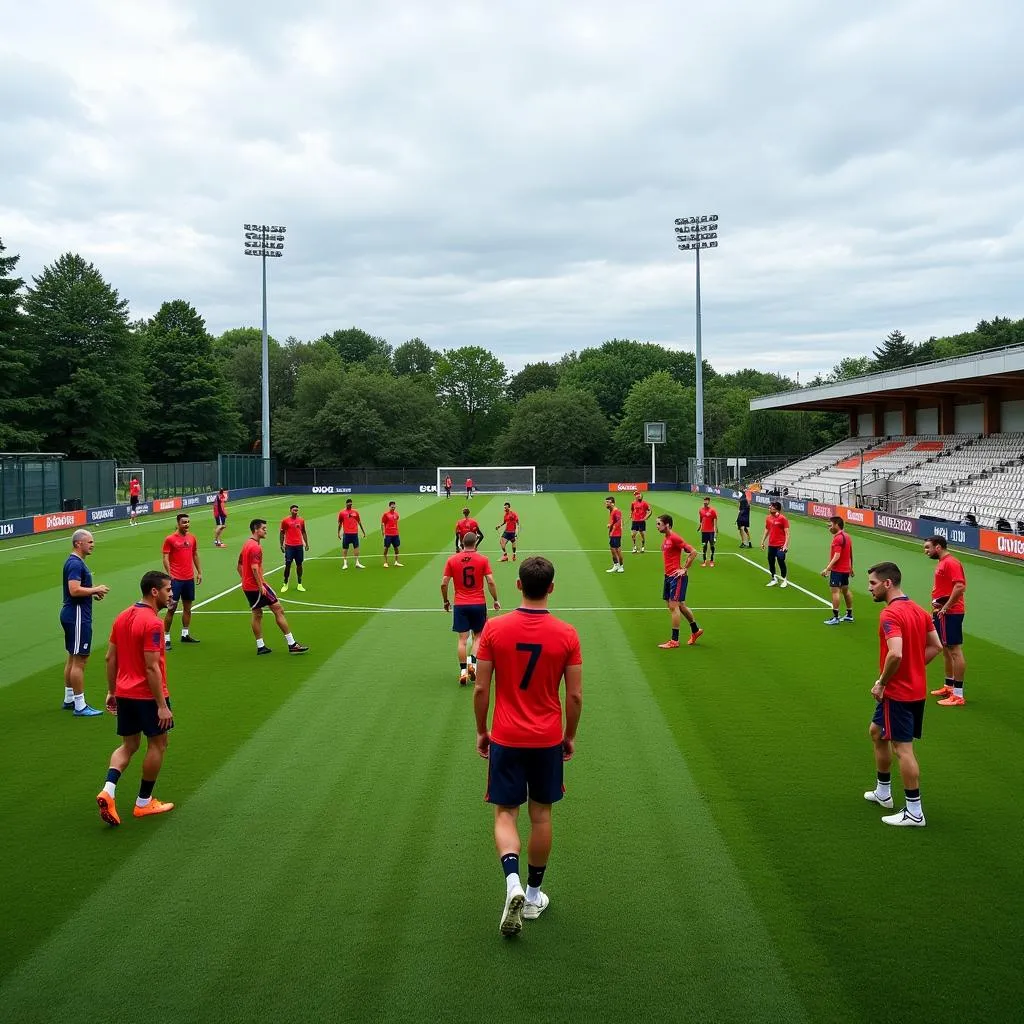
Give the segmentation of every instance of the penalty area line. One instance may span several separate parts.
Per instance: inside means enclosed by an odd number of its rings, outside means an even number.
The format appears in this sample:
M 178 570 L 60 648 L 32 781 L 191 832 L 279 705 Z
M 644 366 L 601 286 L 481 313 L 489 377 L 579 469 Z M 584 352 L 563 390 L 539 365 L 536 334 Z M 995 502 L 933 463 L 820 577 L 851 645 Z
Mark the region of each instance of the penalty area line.
M 803 593 L 818 602 L 830 608 L 832 607 L 831 602 L 793 582 L 789 581 L 787 585 Z M 749 558 L 736 552 L 729 552 L 729 553 L 761 571 L 770 575 L 770 570 Z
M 345 606 L 282 600 L 282 605 L 293 612 L 328 614 L 446 614 L 441 606 L 412 608 Z M 690 609 L 698 613 L 713 612 L 792 612 L 821 614 L 815 607 L 732 606 L 713 606 L 699 607 L 695 606 Z M 664 606 L 594 606 L 590 607 L 559 607 L 552 610 L 559 614 L 570 613 L 637 612 L 648 613 L 665 611 Z M 206 611 L 206 615 L 249 615 L 247 610 L 232 610 L 214 611 Z M 503 609 L 497 615 L 503 615 L 516 609 Z

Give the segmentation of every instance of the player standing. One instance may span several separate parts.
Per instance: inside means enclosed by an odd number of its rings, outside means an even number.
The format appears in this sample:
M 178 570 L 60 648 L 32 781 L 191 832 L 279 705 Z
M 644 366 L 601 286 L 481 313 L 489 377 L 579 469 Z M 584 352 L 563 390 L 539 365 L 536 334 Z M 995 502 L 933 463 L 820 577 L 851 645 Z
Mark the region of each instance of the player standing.
M 467 500 L 473 497 L 473 493 L 474 487 L 474 483 L 471 477 L 468 477 L 465 482 L 466 492 L 466 496 Z
M 444 486 L 446 494 L 446 499 L 451 499 L 451 492 L 453 484 L 453 481 L 450 475 L 446 475 L 444 482 Z
M 853 622 L 852 598 L 849 582 L 853 575 L 853 549 L 852 540 L 846 532 L 844 520 L 838 516 L 832 516 L 829 521 L 829 531 L 832 536 L 830 551 L 830 560 L 820 574 L 823 577 L 828 577 L 831 590 L 832 616 L 825 621 L 825 625 L 837 625 L 843 622 Z M 840 596 L 844 599 L 846 610 L 845 618 L 839 618 Z
M 619 573 L 624 572 L 623 556 L 621 548 L 622 534 L 622 512 L 616 507 L 615 498 L 608 496 L 605 500 L 605 507 L 609 514 L 608 529 L 608 540 L 612 563 L 610 568 L 605 571 L 608 573 Z
M 887 561 L 868 570 L 868 588 L 874 601 L 887 603 L 880 616 L 880 674 L 870 691 L 877 703 L 869 731 L 874 747 L 877 774 L 876 789 L 864 793 L 864 800 L 892 809 L 891 780 L 892 755 L 897 756 L 907 805 L 902 811 L 881 818 L 884 824 L 906 827 L 922 827 L 926 824 L 921 804 L 919 766 L 913 749 L 913 739 L 921 737 L 926 697 L 926 665 L 941 651 L 941 643 L 927 612 L 908 598 L 901 590 L 901 573 L 897 565 Z
M 350 547 L 354 549 L 355 564 L 356 568 L 362 569 L 366 567 L 359 561 L 360 547 L 359 536 L 360 532 L 366 537 L 366 532 L 361 520 L 360 513 L 353 508 L 353 499 L 346 499 L 345 506 L 338 514 L 338 537 L 342 544 L 342 551 L 343 555 L 341 568 L 345 571 L 348 567 L 348 551 Z
M 639 537 L 641 546 L 639 553 L 645 553 L 646 535 L 646 521 L 650 518 L 652 511 L 650 504 L 646 502 L 641 491 L 637 490 L 634 494 L 634 499 L 630 505 L 632 553 L 638 553 L 637 543 Z
M 96 798 L 101 818 L 113 827 L 121 824 L 115 802 L 117 783 L 141 744 L 141 734 L 147 735 L 147 746 L 139 792 L 133 813 L 136 818 L 169 812 L 174 806 L 151 797 L 167 747 L 168 731 L 175 726 L 167 686 L 164 635 L 158 612 L 172 605 L 172 580 L 166 573 L 148 572 L 141 579 L 141 601 L 129 607 L 116 618 L 111 631 L 106 657 L 108 687 L 106 709 L 117 716 L 117 733 L 123 740 L 111 755 L 105 785 Z
M 933 621 L 941 642 L 945 668 L 944 686 L 931 693 L 941 698 L 937 703 L 943 706 L 957 707 L 965 705 L 964 691 L 965 661 L 963 651 L 963 625 L 965 614 L 964 594 L 967 586 L 963 564 L 949 552 L 946 537 L 935 535 L 924 542 L 924 549 L 929 558 L 937 560 L 932 593 Z
M 662 649 L 678 648 L 681 618 L 685 618 L 689 624 L 690 636 L 686 644 L 694 646 L 704 631 L 699 627 L 685 602 L 688 585 L 688 571 L 696 557 L 696 549 L 691 546 L 678 534 L 672 531 L 673 519 L 671 515 L 663 514 L 656 521 L 656 527 L 663 537 L 662 548 L 664 567 L 663 599 L 671 613 L 671 639 L 658 645 Z M 684 550 L 687 554 L 686 564 L 681 564 L 681 554 Z
M 226 505 L 228 498 L 228 492 L 222 489 L 217 492 L 213 507 L 213 514 L 215 523 L 214 546 L 219 547 L 224 547 L 225 545 L 220 538 L 226 526 L 227 514 L 226 509 Z
M 141 486 L 140 481 L 134 477 L 129 481 L 129 496 L 130 508 L 129 512 L 130 526 L 137 526 L 138 507 L 141 493 Z
M 771 587 L 778 585 L 785 589 L 788 585 L 788 572 L 786 560 L 790 535 L 790 525 L 788 520 L 782 513 L 781 502 L 773 501 L 770 505 L 770 511 L 767 516 L 761 544 L 763 550 L 767 544 L 768 565 L 772 577 L 766 586 Z M 781 575 L 781 585 L 776 573 L 776 565 Z
M 716 540 L 718 532 L 718 512 L 711 505 L 711 498 L 706 496 L 703 500 L 703 504 L 699 512 L 699 520 L 702 543 L 703 555 L 702 567 L 714 567 Z M 710 563 L 708 559 L 708 549 L 710 545 Z
M 310 549 L 304 519 L 299 516 L 299 506 L 294 504 L 290 506 L 289 515 L 281 521 L 279 535 L 279 546 L 285 558 L 284 565 L 282 593 L 286 593 L 289 588 L 290 572 L 293 562 L 296 568 L 297 584 L 296 589 L 300 592 L 306 592 L 302 582 L 304 555 Z
M 740 491 L 740 495 L 738 501 L 738 511 L 736 523 L 741 543 L 739 548 L 752 548 L 749 531 L 750 519 L 750 503 L 745 491 Z
M 500 541 L 500 545 L 502 553 L 501 562 L 509 561 L 506 549 L 507 543 L 511 542 L 512 548 L 512 562 L 516 561 L 517 539 L 519 528 L 519 515 L 513 511 L 509 502 L 504 503 L 503 523 L 496 526 L 495 531 L 500 530 L 504 527 Z
M 271 649 L 265 646 L 262 633 L 263 608 L 269 608 L 288 645 L 289 654 L 305 654 L 310 648 L 297 642 L 290 630 L 278 597 L 266 582 L 262 569 L 263 552 L 261 543 L 267 534 L 267 522 L 261 519 L 254 519 L 249 523 L 251 536 L 243 545 L 236 567 L 241 579 L 241 589 L 252 612 L 251 627 L 256 640 L 257 655 L 271 654 Z
M 487 621 L 487 609 L 484 589 L 485 583 L 490 592 L 495 612 L 501 609 L 492 569 L 487 557 L 476 551 L 477 534 L 471 531 L 462 538 L 462 551 L 447 559 L 441 583 L 441 593 L 445 612 L 453 609 L 448 596 L 449 582 L 453 580 L 455 595 L 452 630 L 458 634 L 457 652 L 460 665 L 460 686 L 475 679 L 479 640 Z M 473 636 L 472 645 L 467 649 L 470 632 Z
M 582 706 L 582 657 L 576 629 L 548 613 L 546 600 L 553 589 L 554 566 L 543 557 L 528 557 L 520 565 L 517 585 L 523 596 L 522 606 L 509 615 L 489 620 L 480 643 L 474 699 L 478 753 L 489 761 L 486 800 L 495 806 L 494 831 L 496 849 L 506 880 L 506 895 L 500 923 L 501 934 L 511 936 L 520 933 L 523 919 L 537 919 L 549 905 L 549 897 L 540 890 L 552 846 L 551 808 L 563 795 L 564 762 L 572 759 Z M 524 894 L 519 872 L 520 838 L 518 830 L 518 809 L 526 801 L 531 825 L 528 847 L 528 886 Z M 487 724 L 492 674 L 495 682 L 495 706 L 489 733 Z M 564 726 L 558 689 L 564 677 L 566 705 Z
M 63 603 L 60 614 L 60 621 L 64 633 L 67 656 L 64 671 L 65 684 L 63 710 L 72 710 L 76 717 L 93 717 L 102 715 L 102 711 L 87 705 L 84 694 L 84 673 L 92 647 L 92 599 L 101 600 L 110 592 L 106 585 L 93 585 L 92 577 L 85 560 L 92 552 L 95 542 L 93 536 L 87 529 L 77 529 L 72 536 L 72 551 L 65 561 L 62 572 Z
M 475 533 L 478 539 L 477 544 L 477 548 L 482 538 L 482 532 L 476 520 L 470 516 L 470 510 L 467 506 L 462 509 L 462 518 L 456 522 L 455 531 L 455 547 L 456 553 L 462 549 L 462 540 L 467 534 L 471 532 Z
M 383 538 L 383 568 L 389 568 L 388 555 L 389 548 L 393 548 L 395 556 L 394 565 L 398 567 L 403 566 L 399 559 L 400 538 L 398 522 L 400 517 L 397 510 L 395 501 L 390 501 L 387 510 L 382 514 L 381 523 Z
M 196 536 L 190 534 L 190 516 L 186 513 L 180 513 L 176 516 L 177 530 L 164 540 L 162 551 L 164 571 L 171 579 L 171 598 L 165 618 L 165 649 L 171 650 L 171 630 L 178 602 L 183 603 L 181 642 L 185 644 L 194 644 L 200 642 L 190 635 L 191 610 L 195 597 L 197 585 L 201 585 L 202 577 Z

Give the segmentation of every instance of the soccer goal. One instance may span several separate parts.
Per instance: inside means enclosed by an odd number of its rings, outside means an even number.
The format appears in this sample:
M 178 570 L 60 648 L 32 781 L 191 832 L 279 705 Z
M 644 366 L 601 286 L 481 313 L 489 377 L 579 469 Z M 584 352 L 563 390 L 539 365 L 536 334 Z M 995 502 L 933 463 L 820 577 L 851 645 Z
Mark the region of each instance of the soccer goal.
M 140 500 L 145 500 L 146 491 L 145 486 L 145 471 L 141 468 L 122 468 L 118 467 L 115 471 L 116 477 L 115 482 L 116 488 L 115 492 L 117 504 L 127 504 L 130 496 L 130 482 L 133 478 L 137 478 L 141 486 Z
M 452 496 L 465 496 L 467 479 L 472 479 L 474 493 L 487 494 L 523 494 L 536 492 L 536 472 L 534 466 L 450 466 L 437 468 L 437 492 L 440 497 L 445 495 L 444 481 L 447 476 L 452 480 Z

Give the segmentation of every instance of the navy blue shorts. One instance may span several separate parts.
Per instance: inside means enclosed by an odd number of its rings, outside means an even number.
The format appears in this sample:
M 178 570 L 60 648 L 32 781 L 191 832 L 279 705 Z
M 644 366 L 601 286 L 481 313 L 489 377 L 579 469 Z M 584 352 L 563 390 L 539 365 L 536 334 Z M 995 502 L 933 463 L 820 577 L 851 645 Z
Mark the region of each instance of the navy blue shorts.
M 304 559 L 304 545 L 286 545 L 284 550 L 285 564 L 287 565 L 293 562 L 302 566 Z
M 609 547 L 613 549 L 621 548 L 621 536 L 609 536 Z
M 517 536 L 515 532 L 503 531 L 503 540 L 508 541 L 515 543 Z
M 750 522 L 749 512 L 748 514 L 742 514 L 738 516 L 736 522 L 738 527 L 749 528 Z
M 880 728 L 884 739 L 897 742 L 909 742 L 922 736 L 923 717 L 926 700 L 905 702 L 886 698 L 879 702 L 871 721 Z
M 485 801 L 500 806 L 518 806 L 529 800 L 543 804 L 552 804 L 560 800 L 564 794 L 562 745 L 544 748 L 519 748 L 500 745 L 492 741 L 489 748 L 487 789 Z
M 776 546 L 768 545 L 767 552 L 769 560 L 773 559 L 779 562 L 785 562 L 786 558 L 786 551 L 780 546 Z
M 948 613 L 940 617 L 933 614 L 933 621 L 943 647 L 949 647 L 963 645 L 963 630 L 964 614 L 952 614 Z
M 139 500 L 139 495 L 132 495 L 130 498 L 130 505 L 132 509 L 138 508 Z
M 65 647 L 68 654 L 83 657 L 88 657 L 92 649 L 92 623 L 91 616 L 86 616 L 81 607 L 70 607 L 61 610 L 60 620 L 65 636 Z
M 455 605 L 453 609 L 453 622 L 452 631 L 459 633 L 472 632 L 478 636 L 482 632 L 487 620 L 487 605 Z
M 392 547 L 397 550 L 400 546 L 400 536 L 396 535 L 394 536 L 384 536 L 384 548 Z
M 176 605 L 179 600 L 185 600 L 191 602 L 195 601 L 195 580 L 180 580 L 172 578 L 171 582 L 172 592 L 172 603 Z
M 683 576 L 665 576 L 663 587 L 663 601 L 681 602 L 685 601 L 689 577 L 685 575 Z
M 359 548 L 359 533 L 343 533 L 342 538 L 342 545 L 344 551 L 351 547 Z
M 646 520 L 633 520 L 631 523 L 631 532 L 639 532 L 643 533 L 646 532 Z
M 278 597 L 269 587 L 264 591 L 252 591 L 244 590 L 242 591 L 248 602 L 251 609 L 255 610 L 267 608 L 278 602 Z
M 159 726 L 156 701 L 152 699 L 139 699 L 118 697 L 117 702 L 117 736 L 130 736 L 144 733 L 148 738 L 170 731 Z M 171 708 L 171 701 L 167 698 L 167 705 Z M 175 727 L 173 721 L 169 728 Z
M 716 537 L 715 531 L 707 532 L 701 531 L 701 538 L 702 544 L 714 544 Z
M 226 514 L 220 515 L 214 514 L 215 526 L 226 526 L 227 515 Z
M 829 576 L 829 586 L 835 588 L 841 588 L 849 586 L 850 574 L 839 572 L 832 570 Z

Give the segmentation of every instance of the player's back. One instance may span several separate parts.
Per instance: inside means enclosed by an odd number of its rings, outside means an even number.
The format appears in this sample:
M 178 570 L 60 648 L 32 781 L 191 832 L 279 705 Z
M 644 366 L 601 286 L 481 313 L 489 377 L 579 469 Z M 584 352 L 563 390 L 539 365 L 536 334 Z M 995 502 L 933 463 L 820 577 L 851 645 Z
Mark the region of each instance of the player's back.
M 485 577 L 493 573 L 488 557 L 474 550 L 470 551 L 465 550 L 458 554 L 451 556 L 447 561 L 444 575 L 448 576 L 454 582 L 455 598 L 454 605 L 486 605 L 484 589 Z

